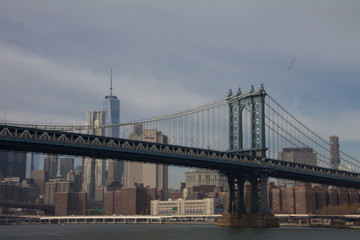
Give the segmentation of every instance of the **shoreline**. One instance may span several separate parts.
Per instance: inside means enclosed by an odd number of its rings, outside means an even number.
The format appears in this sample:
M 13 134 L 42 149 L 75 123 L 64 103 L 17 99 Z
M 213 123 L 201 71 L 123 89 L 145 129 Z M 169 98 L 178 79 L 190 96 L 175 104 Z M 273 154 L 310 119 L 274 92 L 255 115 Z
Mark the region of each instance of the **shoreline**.
M 156 223 L 158 222 L 150 223 L 99 223 L 94 223 L 88 222 L 90 223 L 52 223 L 52 225 L 63 225 L 67 224 L 72 225 L 76 224 L 80 225 L 89 224 L 87 225 L 100 224 L 127 224 L 127 225 L 131 224 L 135 225 L 136 224 L 153 224 L 157 225 L 161 224 L 180 225 L 217 225 L 217 223 L 203 223 L 197 222 L 199 223 L 189 222 L 174 222 Z M 315 225 L 308 225 L 300 224 L 302 225 L 296 224 L 288 224 L 284 223 L 286 224 L 280 224 L 279 228 L 293 228 L 291 227 L 298 228 L 326 228 L 347 229 L 359 229 L 360 231 L 360 226 L 335 226 Z M 48 223 L 11 223 L 5 224 L 1 223 L 0 226 L 5 226 L 26 225 L 45 225 Z M 246 228 L 251 228 L 249 227 L 243 227 Z
M 10 215 L 0 215 L 0 225 L 25 225 L 36 224 L 34 225 L 43 224 L 86 224 L 165 224 L 198 225 L 217 225 L 221 215 L 184 215 L 162 216 L 139 215 L 131 216 L 120 216 L 112 215 L 106 216 L 102 215 L 74 216 L 56 216 Z M 279 227 L 327 228 L 360 229 L 360 216 L 349 215 L 337 216 L 318 216 L 300 215 L 296 216 L 292 215 L 286 216 L 282 215 L 277 217 L 277 221 L 279 222 Z
M 23 222 L 19 221 L 21 222 L 4 223 L 0 223 L 0 226 L 7 226 L 12 225 L 10 226 L 19 225 L 45 225 L 49 224 L 56 225 L 63 225 L 67 224 L 71 225 L 78 224 L 90 224 L 88 225 L 97 224 L 134 224 L 132 225 L 139 224 L 156 224 L 156 225 L 160 224 L 183 225 L 217 225 L 217 222 L 180 222 L 182 221 L 174 222 L 148 222 L 150 223 L 144 222 L 125 222 L 127 223 L 121 222 L 69 222 L 53 223 L 27 222 Z M 360 226 L 348 225 L 341 225 L 337 224 L 331 225 L 320 225 L 302 224 L 284 223 L 280 223 L 278 228 L 290 228 L 294 227 L 299 228 L 326 228 L 349 229 L 359 229 L 360 231 Z
M 360 226 L 348 225 L 318 225 L 300 224 L 283 223 L 279 223 L 280 227 L 292 227 L 315 228 L 330 228 L 347 229 L 360 229 Z

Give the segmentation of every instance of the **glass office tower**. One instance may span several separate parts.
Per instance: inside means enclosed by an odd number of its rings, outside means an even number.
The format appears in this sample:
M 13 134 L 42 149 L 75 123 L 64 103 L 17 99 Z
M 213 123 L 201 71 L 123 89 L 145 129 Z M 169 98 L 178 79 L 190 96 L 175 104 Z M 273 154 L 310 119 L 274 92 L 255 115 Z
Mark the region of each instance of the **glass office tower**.
M 117 99 L 117 97 L 112 95 L 112 84 L 110 90 L 110 95 L 105 97 L 105 100 L 103 101 L 102 110 L 105 115 L 105 124 L 116 124 L 120 122 L 120 100 Z M 108 160 L 108 177 L 106 181 L 106 185 L 122 185 L 121 181 L 124 169 L 125 162 L 116 160 Z M 119 138 L 119 127 L 111 127 L 109 128 L 105 128 L 105 132 L 104 135 L 110 137 Z

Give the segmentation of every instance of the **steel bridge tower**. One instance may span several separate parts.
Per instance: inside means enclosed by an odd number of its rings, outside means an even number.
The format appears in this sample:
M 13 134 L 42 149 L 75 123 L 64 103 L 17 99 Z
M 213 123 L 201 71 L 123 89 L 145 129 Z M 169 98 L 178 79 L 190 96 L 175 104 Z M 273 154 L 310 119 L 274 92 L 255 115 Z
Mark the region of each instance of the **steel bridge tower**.
M 273 214 L 271 214 L 268 205 L 267 185 L 268 173 L 266 169 L 256 169 L 251 170 L 247 169 L 240 172 L 234 172 L 230 171 L 224 172 L 228 179 L 229 189 L 229 199 L 228 214 L 224 214 L 219 221 L 219 226 L 233 226 L 256 227 L 277 227 L 279 226 Z M 229 127 L 230 145 L 229 151 L 237 153 L 245 157 L 256 158 L 262 161 L 266 161 L 265 122 L 265 101 L 266 93 L 262 84 L 259 90 L 255 91 L 253 85 L 249 93 L 242 94 L 240 88 L 235 96 L 230 89 L 227 99 L 229 108 L 230 129 Z M 244 184 L 248 181 L 251 185 L 251 208 L 248 213 L 245 206 Z M 245 125 L 243 119 L 245 110 L 249 111 L 250 120 L 249 135 L 246 140 L 250 142 L 245 142 L 244 129 Z M 245 143 L 251 147 L 247 149 L 244 148 Z
M 254 88 L 252 85 L 250 92 L 242 95 L 240 87 L 236 95 L 233 95 L 231 91 L 229 92 L 227 100 L 228 101 L 230 117 L 230 151 L 248 155 L 253 157 L 262 158 L 266 157 L 265 134 L 265 99 L 266 93 L 264 89 L 263 85 L 261 85 L 260 90 L 255 92 Z M 250 149 L 244 149 L 243 120 L 243 113 L 245 108 L 250 111 Z

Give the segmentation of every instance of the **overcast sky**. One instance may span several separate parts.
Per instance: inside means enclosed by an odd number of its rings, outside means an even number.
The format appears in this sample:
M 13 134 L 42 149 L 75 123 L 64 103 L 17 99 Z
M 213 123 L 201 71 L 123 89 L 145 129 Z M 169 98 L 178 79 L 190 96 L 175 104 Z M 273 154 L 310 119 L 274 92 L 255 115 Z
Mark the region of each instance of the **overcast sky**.
M 84 123 L 87 111 L 100 109 L 104 96 L 109 94 L 110 65 L 113 69 L 113 92 L 121 101 L 121 121 L 143 119 L 196 106 L 226 95 L 229 89 L 242 88 L 245 92 L 253 85 L 257 88 L 263 83 L 267 92 L 293 114 L 325 139 L 334 134 L 339 136 L 342 150 L 360 157 L 360 108 L 359 104 L 360 98 L 360 1 L 352 0 L 254 1 L 226 0 L 222 1 L 202 0 L 163 1 L 111 0 L 62 0 L 0 0 L 0 121 L 11 121 L 51 123 Z M 172 168 L 173 173 L 183 178 L 183 173 Z

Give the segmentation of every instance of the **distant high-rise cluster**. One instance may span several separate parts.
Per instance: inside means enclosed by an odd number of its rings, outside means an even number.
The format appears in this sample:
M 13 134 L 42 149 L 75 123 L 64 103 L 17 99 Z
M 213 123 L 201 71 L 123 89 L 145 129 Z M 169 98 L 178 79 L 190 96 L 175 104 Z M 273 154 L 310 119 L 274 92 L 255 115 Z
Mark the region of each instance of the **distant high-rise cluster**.
M 89 200 L 99 200 L 99 201 L 103 200 L 103 195 L 105 182 L 106 172 L 106 162 L 101 159 L 96 159 L 88 157 L 83 158 L 83 191 L 87 192 L 87 196 Z M 99 128 L 99 126 L 103 125 L 105 121 L 105 115 L 103 111 L 87 111 L 87 119 L 86 124 L 88 127 L 87 134 L 103 135 L 104 133 L 103 128 Z
M 137 184 L 142 184 L 146 187 L 155 188 L 163 191 L 163 198 L 167 200 L 168 188 L 168 166 L 161 164 L 147 164 L 131 162 L 127 162 L 125 176 L 126 174 L 126 187 L 133 187 Z M 135 124 L 134 129 L 132 133 L 129 138 L 133 140 L 153 142 L 154 143 L 160 143 L 164 144 L 168 143 L 168 137 L 161 132 L 154 129 L 143 129 L 142 124 Z
M 0 200 L 21 201 L 55 206 L 55 215 L 78 214 L 85 214 L 85 210 L 90 214 L 98 214 L 103 207 L 112 214 L 122 213 L 129 214 L 150 214 L 150 200 L 168 200 L 168 166 L 161 164 L 148 164 L 120 161 L 116 159 L 99 159 L 83 156 L 82 165 L 74 168 L 74 164 L 78 161 L 77 157 L 62 156 L 57 154 L 41 154 L 33 153 L 29 154 L 17 152 L 0 151 Z M 120 124 L 120 100 L 112 92 L 112 80 L 110 86 L 110 94 L 103 101 L 101 110 L 86 111 L 86 134 L 118 138 L 120 137 L 120 127 L 115 124 Z M 156 128 L 144 128 L 142 124 L 135 124 L 129 138 L 133 140 L 164 144 L 168 144 L 168 137 Z M 26 163 L 28 157 L 29 166 L 28 179 L 26 179 Z M 104 128 L 104 125 L 115 125 L 110 127 Z
M 115 186 L 121 186 L 122 175 L 124 170 L 124 162 L 110 159 L 108 160 L 107 173 L 106 175 L 106 161 L 103 159 L 96 159 L 85 157 L 83 161 L 83 191 L 87 192 L 87 196 L 89 200 L 103 201 L 104 192 L 106 187 L 110 185 Z M 119 138 L 119 127 L 102 128 L 101 126 L 106 124 L 108 125 L 120 123 L 120 101 L 112 93 L 112 77 L 111 75 L 110 90 L 110 95 L 106 96 L 102 104 L 102 110 L 92 111 L 87 111 L 87 116 L 86 125 L 88 126 L 87 133 L 97 135 Z
M 114 159 L 109 159 L 107 166 L 107 177 L 105 180 L 106 172 L 106 167 L 104 159 L 94 159 L 85 157 L 83 161 L 83 185 L 82 190 L 87 193 L 88 200 L 102 201 L 104 196 L 105 189 L 110 190 L 115 190 L 124 187 L 130 188 L 140 184 L 146 187 L 162 190 L 163 198 L 167 198 L 168 186 L 168 170 L 167 166 L 159 164 L 145 164 L 121 161 Z M 97 135 L 118 138 L 120 134 L 119 126 L 103 128 L 100 126 L 118 124 L 120 121 L 120 101 L 112 92 L 112 78 L 111 76 L 110 87 L 110 93 L 103 101 L 101 111 L 88 111 L 86 124 L 87 126 L 87 133 Z M 155 129 L 143 129 L 142 124 L 134 125 L 134 130 L 130 137 L 131 140 L 148 141 L 158 143 L 167 143 L 167 137 L 159 131 Z
M 339 137 L 337 136 L 331 136 L 329 137 L 330 143 L 330 160 L 331 164 L 334 169 L 338 169 L 338 168 L 340 165 L 340 159 L 339 142 Z

